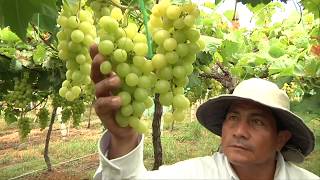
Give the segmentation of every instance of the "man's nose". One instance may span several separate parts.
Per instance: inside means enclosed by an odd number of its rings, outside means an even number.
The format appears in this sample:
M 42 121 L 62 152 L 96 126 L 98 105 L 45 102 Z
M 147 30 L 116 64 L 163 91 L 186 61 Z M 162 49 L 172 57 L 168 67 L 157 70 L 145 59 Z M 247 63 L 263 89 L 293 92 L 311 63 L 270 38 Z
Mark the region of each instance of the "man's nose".
M 246 120 L 245 119 L 241 119 L 236 125 L 233 132 L 233 136 L 239 138 L 243 138 L 247 139 L 250 138 L 250 131 L 249 133 L 250 126 Z

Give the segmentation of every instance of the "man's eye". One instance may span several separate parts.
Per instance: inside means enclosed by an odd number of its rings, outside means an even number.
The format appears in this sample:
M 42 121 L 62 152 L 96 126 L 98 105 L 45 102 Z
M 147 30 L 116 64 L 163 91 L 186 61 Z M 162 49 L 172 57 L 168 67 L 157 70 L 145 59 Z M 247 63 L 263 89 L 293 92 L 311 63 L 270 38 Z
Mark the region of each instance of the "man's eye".
M 258 119 L 254 119 L 252 120 L 255 125 L 264 126 L 264 124 L 262 120 Z
M 230 115 L 228 119 L 233 120 L 234 121 L 238 119 L 239 118 L 235 115 Z

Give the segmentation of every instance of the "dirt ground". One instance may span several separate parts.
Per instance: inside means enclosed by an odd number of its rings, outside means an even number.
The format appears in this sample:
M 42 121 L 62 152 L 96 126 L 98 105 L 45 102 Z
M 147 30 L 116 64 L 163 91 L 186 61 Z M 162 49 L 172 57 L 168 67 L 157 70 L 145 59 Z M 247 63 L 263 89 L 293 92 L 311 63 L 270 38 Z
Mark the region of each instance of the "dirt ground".
M 24 177 L 21 179 L 36 180 L 76 180 L 93 179 L 90 177 L 88 177 L 88 171 L 94 171 L 98 166 L 99 161 L 98 154 L 93 155 L 89 156 L 71 163 L 68 163 L 53 167 L 54 170 L 51 172 L 47 172 L 46 170 Z M 1 131 L 0 138 L 0 159 L 2 159 L 8 154 L 14 152 L 18 152 L 26 151 L 32 146 L 40 145 L 44 145 L 47 132 L 47 129 L 42 131 L 39 129 L 33 129 L 26 139 L 22 143 L 19 137 L 19 133 L 17 129 L 8 128 L 4 131 Z M 69 128 L 69 132 L 67 136 L 62 136 L 61 130 L 59 126 L 54 126 L 51 136 L 50 143 L 62 141 L 67 141 L 75 139 L 84 137 L 89 139 L 96 138 L 100 136 L 101 130 L 101 126 L 99 120 L 91 122 L 91 128 L 87 129 L 85 124 L 80 129 L 73 128 Z M 12 160 L 14 161 L 4 162 L 0 163 L 0 168 L 4 168 L 13 164 L 17 163 L 21 160 Z M 43 155 L 39 153 L 39 156 L 43 157 Z

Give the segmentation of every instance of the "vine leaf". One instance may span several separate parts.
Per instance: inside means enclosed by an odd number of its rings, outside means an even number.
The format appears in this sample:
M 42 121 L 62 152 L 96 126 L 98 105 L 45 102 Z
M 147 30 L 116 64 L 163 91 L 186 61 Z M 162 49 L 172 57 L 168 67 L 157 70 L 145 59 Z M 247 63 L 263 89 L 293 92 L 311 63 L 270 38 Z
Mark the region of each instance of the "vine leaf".
M 306 9 L 310 12 L 314 14 L 315 18 L 319 18 L 320 16 L 320 1 L 318 0 L 301 0 L 300 2 L 303 6 Z
M 26 35 L 28 24 L 36 13 L 39 13 L 41 17 L 50 15 L 50 18 L 56 19 L 57 13 L 55 2 L 55 0 L 27 0 L 23 1 L 17 0 L 0 0 L 0 5 L 2 9 L 0 12 L 0 17 L 3 17 L 3 22 L 2 26 L 10 26 L 10 27 L 14 33 L 15 32 L 22 40 L 26 40 Z

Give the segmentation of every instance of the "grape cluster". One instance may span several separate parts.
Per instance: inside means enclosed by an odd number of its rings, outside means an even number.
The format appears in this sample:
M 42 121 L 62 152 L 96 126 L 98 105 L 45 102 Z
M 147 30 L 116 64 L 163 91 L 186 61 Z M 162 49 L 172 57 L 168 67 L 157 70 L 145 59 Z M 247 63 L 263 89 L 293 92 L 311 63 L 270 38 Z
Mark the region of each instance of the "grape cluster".
M 37 114 L 38 119 L 39 121 L 40 129 L 42 130 L 46 128 L 48 124 L 49 120 L 49 111 L 44 107 L 42 108 L 41 108 Z
M 165 106 L 171 106 L 172 104 L 174 110 L 172 114 L 173 119 L 177 121 L 182 121 L 186 115 L 185 110 L 190 106 L 190 102 L 184 95 L 184 88 L 189 83 L 188 75 L 192 74 L 193 70 L 193 64 L 196 59 L 196 55 L 200 50 L 204 48 L 204 43 L 200 38 L 200 33 L 194 26 L 196 20 L 199 15 L 199 10 L 196 5 L 191 3 L 180 5 L 173 4 L 168 0 L 164 0 L 152 7 L 152 13 L 150 17 L 149 26 L 151 30 L 153 39 L 157 46 L 156 52 L 151 61 L 157 78 L 154 89 L 155 93 L 159 93 L 160 103 Z
M 112 6 L 108 6 L 111 13 L 101 17 L 98 21 L 98 36 L 101 38 L 98 46 L 99 53 L 103 55 L 105 60 L 100 67 L 101 74 L 108 74 L 112 71 L 116 72 L 121 79 L 122 85 L 120 89 L 116 93 L 121 99 L 122 105 L 115 118 L 119 126 L 123 127 L 130 126 L 140 133 L 144 133 L 147 129 L 145 121 L 141 120 L 141 116 L 146 109 L 152 106 L 153 101 L 150 96 L 152 92 L 151 90 L 156 79 L 155 75 L 153 72 L 153 64 L 145 58 L 147 54 L 148 49 L 146 36 L 143 34 L 138 32 L 138 27 L 133 23 L 122 23 L 122 14 L 117 7 Z M 127 24 L 123 26 L 120 24 Z M 114 13 L 112 12 L 119 12 L 119 13 Z
M 300 102 L 302 99 L 303 93 L 295 82 L 291 82 L 288 84 L 289 83 L 284 83 L 283 88 L 282 86 L 282 90 L 284 90 L 287 94 L 289 97 L 290 101 L 296 102 Z
M 8 93 L 5 98 L 9 106 L 13 107 L 22 108 L 26 108 L 26 107 L 32 100 L 31 101 L 32 95 L 32 88 L 30 83 L 28 83 L 29 75 L 30 74 L 24 73 L 22 79 L 15 78 L 14 80 L 15 82 L 14 86 L 14 90 Z
M 61 12 L 56 22 L 60 25 L 60 30 L 57 34 L 58 42 L 58 49 L 59 51 L 58 55 L 60 59 L 65 61 L 67 70 L 66 75 L 66 80 L 62 84 L 62 86 L 59 91 L 59 95 L 65 98 L 69 101 L 73 101 L 80 95 L 82 86 L 90 85 L 91 81 L 90 76 L 91 68 L 91 64 L 92 60 L 89 53 L 89 46 L 92 45 L 96 37 L 96 30 L 94 24 L 93 26 L 94 21 L 91 13 L 87 10 L 82 9 L 77 6 L 73 6 L 64 4 Z
M 30 118 L 26 117 L 22 117 L 18 119 L 19 135 L 20 135 L 22 139 L 26 138 L 29 133 L 30 133 L 31 129 L 30 122 Z

